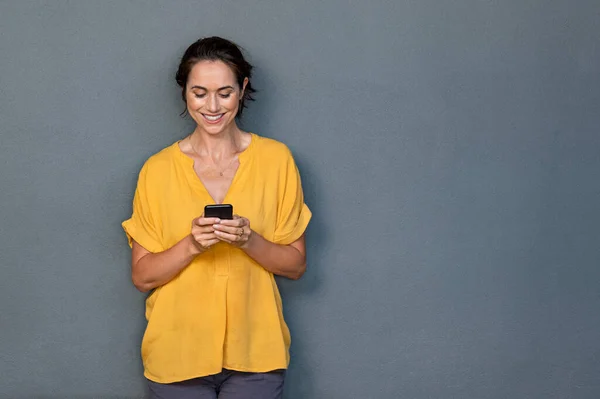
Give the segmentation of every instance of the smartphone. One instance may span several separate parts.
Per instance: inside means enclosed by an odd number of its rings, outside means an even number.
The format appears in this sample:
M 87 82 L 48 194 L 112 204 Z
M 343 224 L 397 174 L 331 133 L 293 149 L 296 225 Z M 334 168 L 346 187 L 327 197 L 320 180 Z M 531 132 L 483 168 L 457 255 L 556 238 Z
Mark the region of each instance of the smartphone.
M 204 209 L 204 217 L 208 218 L 209 217 L 214 217 L 222 219 L 233 219 L 233 206 L 230 204 L 212 204 L 210 205 L 206 205 Z

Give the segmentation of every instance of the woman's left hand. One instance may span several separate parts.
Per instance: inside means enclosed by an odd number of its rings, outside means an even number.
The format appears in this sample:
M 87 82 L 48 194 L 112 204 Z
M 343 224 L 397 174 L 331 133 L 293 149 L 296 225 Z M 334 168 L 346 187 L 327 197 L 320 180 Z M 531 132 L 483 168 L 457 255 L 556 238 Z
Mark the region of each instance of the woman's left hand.
M 250 221 L 245 218 L 234 214 L 233 219 L 229 220 L 221 219 L 218 224 L 213 225 L 215 234 L 220 240 L 240 248 L 245 248 L 253 232 L 250 227 Z

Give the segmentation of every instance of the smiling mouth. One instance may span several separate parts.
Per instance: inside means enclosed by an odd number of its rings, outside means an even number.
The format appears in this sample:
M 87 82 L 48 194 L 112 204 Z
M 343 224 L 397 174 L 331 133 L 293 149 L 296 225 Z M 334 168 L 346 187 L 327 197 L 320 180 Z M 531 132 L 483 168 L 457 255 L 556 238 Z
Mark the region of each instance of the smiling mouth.
M 224 114 L 218 114 L 214 115 L 202 114 L 205 120 L 210 123 L 217 123 L 223 118 Z

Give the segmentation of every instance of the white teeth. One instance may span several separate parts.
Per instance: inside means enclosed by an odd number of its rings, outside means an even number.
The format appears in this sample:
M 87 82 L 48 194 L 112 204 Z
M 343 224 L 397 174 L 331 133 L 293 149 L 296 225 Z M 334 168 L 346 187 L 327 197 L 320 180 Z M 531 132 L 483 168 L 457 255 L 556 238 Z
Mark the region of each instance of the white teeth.
M 215 121 L 219 119 L 224 115 L 222 114 L 221 114 L 213 116 L 204 114 L 204 117 L 210 121 Z

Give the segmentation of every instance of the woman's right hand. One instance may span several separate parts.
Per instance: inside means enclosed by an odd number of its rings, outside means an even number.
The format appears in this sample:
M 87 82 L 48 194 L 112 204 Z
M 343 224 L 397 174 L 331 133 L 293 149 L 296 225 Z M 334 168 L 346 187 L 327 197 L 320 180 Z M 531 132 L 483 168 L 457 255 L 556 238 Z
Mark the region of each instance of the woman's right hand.
M 219 223 L 220 219 L 218 218 L 206 218 L 202 215 L 192 221 L 191 237 L 196 249 L 201 253 L 209 249 L 213 245 L 220 241 L 215 234 L 213 225 Z

